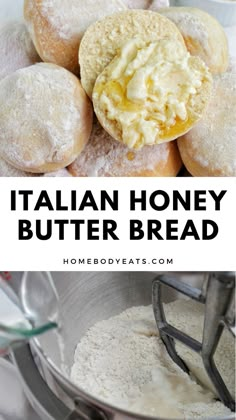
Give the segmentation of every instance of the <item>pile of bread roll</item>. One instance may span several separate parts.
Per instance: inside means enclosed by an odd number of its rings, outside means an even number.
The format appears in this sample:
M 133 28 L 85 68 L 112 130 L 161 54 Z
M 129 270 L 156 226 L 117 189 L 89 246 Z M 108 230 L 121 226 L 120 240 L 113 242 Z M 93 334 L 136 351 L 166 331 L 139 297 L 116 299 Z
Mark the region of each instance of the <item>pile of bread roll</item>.
M 0 25 L 0 46 L 1 50 L 0 75 L 0 176 L 125 176 L 177 176 L 182 168 L 191 176 L 236 176 L 236 72 L 234 63 L 229 66 L 228 45 L 224 30 L 216 20 L 205 12 L 195 8 L 167 7 L 167 0 L 25 0 L 24 9 L 25 22 L 4 23 Z

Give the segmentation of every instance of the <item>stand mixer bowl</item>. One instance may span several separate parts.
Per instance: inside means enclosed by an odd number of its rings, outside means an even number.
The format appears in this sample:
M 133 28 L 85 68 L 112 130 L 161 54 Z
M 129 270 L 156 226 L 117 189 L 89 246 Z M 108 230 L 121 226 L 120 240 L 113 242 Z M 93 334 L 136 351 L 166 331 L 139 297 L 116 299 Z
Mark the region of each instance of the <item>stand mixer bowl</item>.
M 133 306 L 150 305 L 152 298 L 152 281 L 157 274 L 150 272 L 135 272 L 131 273 L 117 272 L 109 273 L 83 272 L 73 273 L 52 273 L 59 301 L 60 315 L 60 323 L 63 327 L 59 334 L 54 331 L 33 339 L 30 346 L 26 346 L 13 352 L 15 363 L 18 367 L 29 399 L 36 410 L 44 420 L 67 420 L 86 419 L 103 420 L 107 419 L 120 420 L 134 419 L 139 420 L 145 420 L 153 418 L 141 415 L 133 414 L 112 406 L 93 397 L 71 382 L 69 376 L 71 367 L 73 363 L 76 345 L 86 333 L 89 328 L 99 321 L 112 317 Z M 190 275 L 186 281 L 195 286 L 201 286 L 204 276 L 200 274 Z M 168 288 L 163 291 L 163 301 L 168 302 L 176 299 L 178 293 Z M 223 420 L 229 420 L 234 419 L 234 414 L 219 418 Z M 29 382 L 33 375 L 36 383 Z M 27 370 L 27 363 L 31 364 Z M 37 276 L 37 272 L 31 275 Z

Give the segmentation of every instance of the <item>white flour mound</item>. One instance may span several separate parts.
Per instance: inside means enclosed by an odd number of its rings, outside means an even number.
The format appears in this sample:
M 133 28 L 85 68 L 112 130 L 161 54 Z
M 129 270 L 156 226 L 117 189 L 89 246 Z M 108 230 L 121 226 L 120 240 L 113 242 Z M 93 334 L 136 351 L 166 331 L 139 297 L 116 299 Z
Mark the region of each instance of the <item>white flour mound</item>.
M 216 400 L 213 393 L 197 383 L 181 370 L 169 357 L 159 336 L 153 315 L 152 307 L 132 307 L 119 315 L 95 324 L 80 341 L 75 352 L 74 364 L 71 371 L 71 378 L 74 383 L 92 395 L 113 405 L 139 414 L 172 418 L 187 418 L 212 417 L 229 415 L 230 411 L 221 403 Z M 174 325 L 179 328 L 199 339 L 201 335 L 203 316 L 203 305 L 187 300 L 178 300 L 166 305 L 168 319 L 175 320 Z M 229 388 L 234 390 L 233 376 L 234 360 L 234 347 L 230 343 L 231 336 L 227 335 L 223 341 L 223 350 L 227 356 L 223 360 L 221 352 L 220 370 L 229 381 Z M 190 349 L 184 348 L 180 350 L 182 357 L 197 370 L 201 371 L 199 376 L 204 380 L 203 368 L 201 364 L 199 355 L 197 363 Z

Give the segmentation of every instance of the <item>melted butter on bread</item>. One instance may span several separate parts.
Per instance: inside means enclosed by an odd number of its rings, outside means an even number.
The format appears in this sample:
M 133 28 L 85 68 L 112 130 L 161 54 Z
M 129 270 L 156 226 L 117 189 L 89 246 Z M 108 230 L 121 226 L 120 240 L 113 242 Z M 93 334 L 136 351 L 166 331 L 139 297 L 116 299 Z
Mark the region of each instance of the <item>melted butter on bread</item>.
M 203 89 L 205 81 L 211 82 L 211 75 L 205 64 L 198 57 L 192 57 L 182 43 L 178 41 L 174 42 L 170 39 L 165 39 L 154 42 L 146 43 L 137 38 L 134 38 L 125 43 L 115 58 L 98 78 L 93 91 L 93 99 L 99 102 L 99 106 L 105 114 L 107 119 L 116 123 L 122 134 L 122 142 L 131 148 L 140 148 L 146 145 L 158 144 L 166 134 L 175 138 L 175 125 L 190 124 L 190 118 L 194 119 L 194 102 L 199 93 Z

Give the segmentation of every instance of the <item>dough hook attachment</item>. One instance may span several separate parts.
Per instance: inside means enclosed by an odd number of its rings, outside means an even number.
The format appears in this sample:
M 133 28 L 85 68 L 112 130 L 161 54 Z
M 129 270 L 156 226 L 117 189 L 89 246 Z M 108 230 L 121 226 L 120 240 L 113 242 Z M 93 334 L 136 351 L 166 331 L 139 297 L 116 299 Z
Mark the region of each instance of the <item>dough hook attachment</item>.
M 177 352 L 175 346 L 175 340 L 179 341 L 190 348 L 201 356 L 206 371 L 217 392 L 220 399 L 231 411 L 235 411 L 235 402 L 217 368 L 214 361 L 214 355 L 222 334 L 225 327 L 235 336 L 235 317 L 234 304 L 235 282 L 235 273 L 221 273 L 209 273 L 202 289 L 195 288 L 170 275 L 161 275 L 156 277 L 153 282 L 152 289 L 152 293 L 153 309 L 156 322 L 161 338 L 172 360 L 183 370 L 189 374 L 189 369 Z M 202 341 L 201 343 L 168 323 L 165 314 L 162 298 L 162 285 L 170 287 L 183 294 L 205 305 L 205 314 Z

